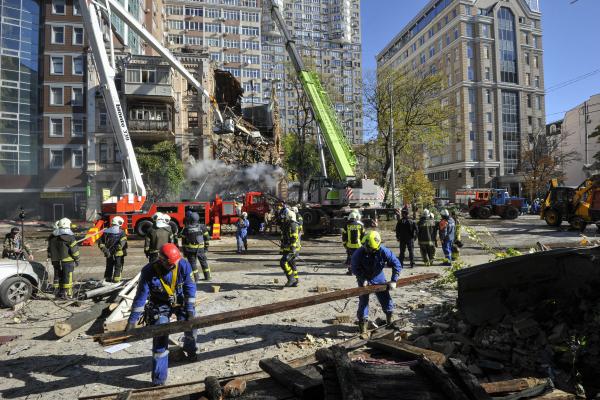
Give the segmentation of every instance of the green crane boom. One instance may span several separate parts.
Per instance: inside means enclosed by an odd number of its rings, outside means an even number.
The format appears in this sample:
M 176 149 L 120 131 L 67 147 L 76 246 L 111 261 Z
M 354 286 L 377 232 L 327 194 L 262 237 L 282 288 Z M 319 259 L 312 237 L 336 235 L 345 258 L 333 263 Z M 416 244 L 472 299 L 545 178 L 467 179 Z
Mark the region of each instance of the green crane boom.
M 279 29 L 283 35 L 288 53 L 293 64 L 296 72 L 310 103 L 313 114 L 320 128 L 322 135 L 333 158 L 337 171 L 343 181 L 351 180 L 355 179 L 354 167 L 358 163 L 344 133 L 341 125 L 338 120 L 329 96 L 322 86 L 318 76 L 314 71 L 309 71 L 305 68 L 302 60 L 295 46 L 295 42 L 288 31 L 276 0 L 271 0 L 271 13 Z

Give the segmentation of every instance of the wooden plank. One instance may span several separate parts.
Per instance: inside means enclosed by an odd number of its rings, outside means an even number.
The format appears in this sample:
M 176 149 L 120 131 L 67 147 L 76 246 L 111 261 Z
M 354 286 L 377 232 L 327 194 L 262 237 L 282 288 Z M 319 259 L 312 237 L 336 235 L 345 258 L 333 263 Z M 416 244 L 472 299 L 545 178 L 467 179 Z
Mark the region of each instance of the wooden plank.
M 242 395 L 246 389 L 247 381 L 243 379 L 237 378 L 226 383 L 223 388 L 225 398 L 238 397 Z
M 353 288 L 296 299 L 270 304 L 194 318 L 187 321 L 181 321 L 165 324 L 137 328 L 127 332 L 108 332 L 94 336 L 94 340 L 104 345 L 111 345 L 127 341 L 134 341 L 188 331 L 193 329 L 209 327 L 281 312 L 315 305 L 371 293 L 386 291 L 388 285 L 373 285 L 365 287 Z M 435 278 L 439 275 L 431 273 L 398 279 L 397 286 L 404 286 Z
M 577 399 L 577 396 L 573 394 L 569 393 L 556 389 L 555 388 L 552 392 L 544 394 L 544 395 L 533 398 L 531 399 L 534 400 L 573 400 Z
M 322 380 L 313 378 L 304 374 L 296 369 L 293 368 L 276 358 L 260 359 L 259 364 L 261 369 L 269 374 L 272 378 L 299 398 L 309 400 L 317 400 L 323 398 L 323 391 Z
M 417 369 L 425 374 L 439 390 L 452 400 L 469 400 L 467 396 L 460 390 L 443 369 L 426 358 L 427 357 L 422 356 L 419 361 L 416 367 Z
M 65 320 L 54 323 L 54 332 L 58 338 L 63 337 L 77 329 L 101 316 L 104 310 L 108 307 L 109 303 L 103 301 L 96 303 L 84 311 L 74 314 Z
M 446 361 L 446 357 L 444 354 L 431 350 L 425 349 L 408 344 L 404 342 L 396 341 L 388 339 L 379 339 L 375 340 L 369 340 L 367 344 L 370 347 L 388 352 L 402 357 L 406 357 L 412 360 L 417 360 L 422 356 L 426 357 L 436 365 L 443 365 Z
M 481 383 L 482 388 L 489 394 L 498 394 L 505 393 L 518 392 L 544 383 L 547 379 L 531 378 L 521 378 L 504 381 L 493 382 L 485 383 Z
M 449 358 L 445 364 L 448 369 L 453 372 L 458 381 L 462 382 L 462 387 L 471 399 L 480 400 L 491 400 L 491 397 L 483 388 L 476 377 L 472 374 L 461 360 L 453 358 Z
M 332 346 L 330 349 L 325 348 L 317 350 L 316 356 L 319 361 L 330 364 L 334 366 L 339 386 L 343 400 L 363 400 L 363 396 L 358 384 L 356 377 L 352 368 L 351 362 L 345 349 L 338 346 Z

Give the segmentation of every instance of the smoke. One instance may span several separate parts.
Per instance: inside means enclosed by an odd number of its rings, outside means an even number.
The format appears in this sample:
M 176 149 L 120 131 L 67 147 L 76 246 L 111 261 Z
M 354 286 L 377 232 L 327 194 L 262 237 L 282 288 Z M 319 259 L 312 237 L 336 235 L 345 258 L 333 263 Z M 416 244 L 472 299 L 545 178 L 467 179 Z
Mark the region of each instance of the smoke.
M 189 166 L 186 172 L 187 184 L 187 190 L 186 197 L 192 200 L 207 201 L 213 200 L 217 194 L 225 198 L 230 198 L 249 191 L 258 191 L 274 193 L 279 181 L 284 177 L 285 173 L 283 169 L 279 167 L 262 163 L 252 164 L 244 167 L 233 164 L 227 164 L 218 160 L 204 160 L 196 162 Z

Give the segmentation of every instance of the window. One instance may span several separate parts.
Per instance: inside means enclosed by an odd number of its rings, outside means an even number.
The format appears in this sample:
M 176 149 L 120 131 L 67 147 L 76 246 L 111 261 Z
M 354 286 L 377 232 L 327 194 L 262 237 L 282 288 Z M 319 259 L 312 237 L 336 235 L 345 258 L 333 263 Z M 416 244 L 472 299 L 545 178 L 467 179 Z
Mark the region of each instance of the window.
M 485 59 L 489 59 L 490 57 L 490 50 L 489 46 L 484 46 L 484 57 Z
M 489 130 L 488 129 L 487 134 L 488 141 L 493 141 L 493 132 Z
M 470 141 L 474 141 L 475 139 L 475 133 L 474 131 L 470 131 L 469 136 Z
M 486 90 L 486 100 L 488 104 L 492 104 L 492 99 L 491 90 L 487 89 L 489 90 Z
M 63 150 L 50 150 L 50 168 L 53 169 L 62 169 L 63 167 Z
M 156 70 L 142 69 L 127 69 L 126 82 L 131 83 L 156 83 Z
M 73 4 L 73 15 L 81 15 L 80 6 L 78 1 L 74 1 Z
M 467 58 L 472 59 L 473 57 L 473 49 L 472 44 L 468 44 L 467 47 Z
M 468 69 L 468 80 L 474 81 L 472 80 L 476 79 L 474 77 L 474 71 L 473 67 L 469 66 Z
M 73 27 L 73 35 L 72 44 L 75 45 L 83 45 L 84 39 L 84 29 L 80 27 Z
M 533 60 L 533 64 L 534 68 L 538 68 L 538 60 L 539 62 L 538 56 L 534 56 Z
M 476 101 L 476 97 L 475 90 L 474 88 L 469 88 L 468 91 L 469 104 L 474 105 Z
M 536 48 L 540 48 L 538 47 L 539 43 L 539 38 L 537 36 L 533 36 L 533 47 Z
M 481 27 L 481 37 L 485 38 L 489 38 L 490 37 L 489 33 L 490 29 L 489 25 L 485 24 L 482 24 Z
M 241 28 L 241 33 L 242 35 L 255 36 L 259 36 L 259 27 L 243 26 Z
M 98 120 L 99 126 L 103 127 L 107 125 L 107 113 L 105 112 L 100 112 L 99 115 L 99 122 Z
M 65 0 L 53 0 L 52 3 L 52 14 L 59 14 L 64 15 L 65 13 Z
M 83 168 L 83 150 L 79 150 L 73 149 L 72 148 L 71 153 L 72 168 Z
M 477 156 L 476 149 L 471 149 L 470 152 L 470 156 L 471 160 L 476 161 L 477 161 Z
M 498 12 L 498 34 L 497 41 L 499 44 L 498 49 L 498 53 L 500 56 L 500 80 L 503 82 L 514 83 L 518 83 L 517 62 L 517 50 L 515 26 L 515 20 L 514 15 L 510 9 L 505 7 L 501 7 Z
M 61 118 L 50 118 L 49 123 L 50 130 L 49 132 L 49 136 L 52 137 L 60 137 L 64 136 L 63 131 L 63 119 Z
M 83 62 L 83 56 L 76 56 L 78 57 L 73 57 L 72 62 L 72 71 L 73 75 L 83 75 L 83 69 L 84 71 Z
M 51 31 L 51 43 L 56 44 L 64 44 L 64 27 L 62 26 L 52 26 Z
M 108 145 L 107 143 L 100 143 L 99 148 L 99 162 L 102 163 L 107 163 L 108 161 L 109 150 Z
M 83 88 L 72 88 L 72 92 L 71 105 L 74 106 L 82 106 L 83 104 Z
M 526 52 L 527 53 L 524 53 L 525 64 L 528 65 L 530 65 L 530 54 Z
M 491 79 L 491 74 L 490 67 L 485 67 L 485 80 L 489 80 L 488 81 Z
M 537 110 L 541 110 L 542 106 L 541 108 L 541 96 L 536 96 L 535 101 Z
M 199 126 L 198 113 L 197 111 L 188 111 L 188 128 L 196 128 Z
M 532 107 L 532 98 L 531 94 L 528 94 L 527 97 L 527 107 L 530 108 Z
M 492 159 L 494 158 L 493 155 L 493 149 L 488 149 L 488 159 Z
M 83 118 L 79 117 L 73 117 L 72 120 L 72 131 L 71 136 L 74 137 L 83 137 L 84 133 L 84 123 Z M 106 121 L 105 119 L 105 123 L 106 125 Z
M 474 37 L 474 33 L 473 24 L 469 23 L 467 23 L 466 26 L 466 36 L 469 37 Z
M 469 122 L 471 123 L 475 123 L 475 112 L 469 112 Z
M 530 73 L 526 73 L 525 76 L 525 84 L 526 86 L 530 86 L 531 84 L 531 75 Z
M 494 122 L 493 121 L 493 117 L 491 112 L 487 112 L 486 114 L 487 118 L 487 122 L 490 123 Z
M 53 105 L 63 105 L 63 88 L 55 87 L 51 88 L 50 89 L 50 104 Z
M 505 164 L 505 173 L 511 175 L 516 173 L 519 164 L 521 144 L 521 139 L 519 121 L 519 114 L 518 93 L 516 92 L 503 90 L 501 93 L 502 109 L 502 130 L 503 148 L 501 149 Z
M 64 73 L 64 61 L 63 56 L 51 56 L 50 70 L 50 74 L 57 75 L 63 75 Z
M 540 88 L 540 78 L 539 76 L 535 76 L 534 80 L 535 86 L 536 88 Z

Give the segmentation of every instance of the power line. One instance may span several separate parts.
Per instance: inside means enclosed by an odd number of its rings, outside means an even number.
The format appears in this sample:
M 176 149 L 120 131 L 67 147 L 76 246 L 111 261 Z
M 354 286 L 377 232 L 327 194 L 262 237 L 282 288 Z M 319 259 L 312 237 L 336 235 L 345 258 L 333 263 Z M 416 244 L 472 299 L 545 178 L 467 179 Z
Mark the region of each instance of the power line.
M 588 78 L 596 74 L 600 73 L 600 69 L 596 69 L 587 73 L 571 79 L 565 81 L 551 86 L 546 88 L 546 94 L 560 89 L 571 85 L 580 81 Z

